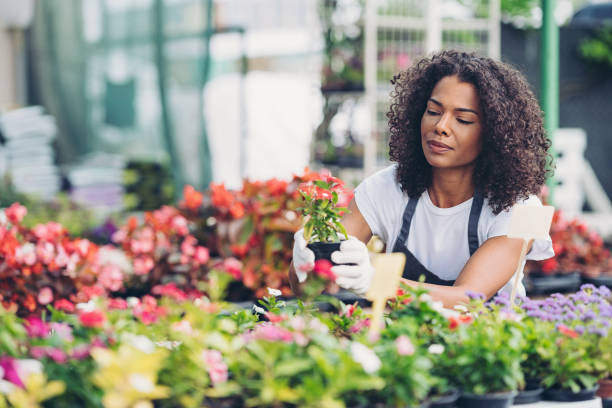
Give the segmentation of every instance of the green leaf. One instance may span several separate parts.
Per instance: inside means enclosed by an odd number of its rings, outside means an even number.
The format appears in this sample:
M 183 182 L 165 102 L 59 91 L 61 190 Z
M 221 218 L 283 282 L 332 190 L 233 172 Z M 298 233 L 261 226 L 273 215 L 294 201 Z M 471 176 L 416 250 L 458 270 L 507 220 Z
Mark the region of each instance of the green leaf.
M 239 242 L 240 244 L 244 244 L 248 241 L 251 236 L 253 232 L 255 227 L 253 217 L 247 217 L 243 225 L 239 235 Z
M 285 376 L 290 377 L 307 370 L 313 366 L 314 362 L 309 359 L 292 359 L 280 363 L 276 366 L 275 371 L 276 376 Z

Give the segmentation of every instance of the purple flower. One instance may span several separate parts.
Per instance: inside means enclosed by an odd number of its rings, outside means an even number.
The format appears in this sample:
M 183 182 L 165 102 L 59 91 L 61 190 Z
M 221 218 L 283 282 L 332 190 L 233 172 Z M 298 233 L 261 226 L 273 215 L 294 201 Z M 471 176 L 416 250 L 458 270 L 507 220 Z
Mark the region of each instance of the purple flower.
M 590 310 L 588 310 L 579 318 L 583 321 L 587 321 L 594 320 L 597 316 L 594 311 Z
M 602 285 L 596 291 L 599 296 L 603 298 L 611 297 L 612 293 L 608 287 Z
M 485 300 L 486 296 L 482 293 L 475 292 L 470 290 L 466 290 L 468 291 L 465 291 L 466 296 L 472 300 Z
M 591 333 L 596 334 L 602 337 L 606 337 L 608 333 L 608 329 L 606 328 L 602 328 L 592 325 L 588 327 L 588 332 Z
M 584 284 L 580 286 L 580 291 L 585 291 L 590 290 L 595 291 L 597 288 L 592 284 Z
M 577 319 L 577 318 L 576 314 L 572 312 L 569 312 L 565 314 L 564 320 L 569 321 Z
M 609 329 L 612 324 L 609 319 L 602 319 L 598 322 L 603 326 Z
M 585 330 L 584 326 L 580 325 L 578 325 L 574 327 L 574 330 L 578 333 L 582 335 L 583 334 Z
M 508 306 L 509 304 L 509 296 L 508 294 L 504 292 L 494 297 L 493 302 L 494 304 L 504 306 Z

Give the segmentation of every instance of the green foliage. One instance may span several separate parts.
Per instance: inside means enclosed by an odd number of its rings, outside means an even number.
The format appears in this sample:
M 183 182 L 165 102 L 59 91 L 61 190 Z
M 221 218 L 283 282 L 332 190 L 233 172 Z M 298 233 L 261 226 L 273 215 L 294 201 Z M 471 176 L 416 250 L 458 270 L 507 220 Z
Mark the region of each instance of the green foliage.
M 344 227 L 340 221 L 342 215 L 348 211 L 347 208 L 337 206 L 339 197 L 338 190 L 342 188 L 342 183 L 337 179 L 331 177 L 329 181 L 319 180 L 315 180 L 313 185 L 300 186 L 300 193 L 303 199 L 303 205 L 300 209 L 307 220 L 304 226 L 304 237 L 307 242 L 337 242 L 341 240 L 340 233 L 344 236 L 344 239 L 348 239 L 348 235 Z
M 528 16 L 531 14 L 531 10 L 541 5 L 541 0 L 501 0 L 501 9 L 502 13 L 512 16 Z
M 585 60 L 604 67 L 608 70 L 612 70 L 612 25 L 609 25 L 597 31 L 594 37 L 584 40 L 580 43 L 579 50 L 581 55 Z

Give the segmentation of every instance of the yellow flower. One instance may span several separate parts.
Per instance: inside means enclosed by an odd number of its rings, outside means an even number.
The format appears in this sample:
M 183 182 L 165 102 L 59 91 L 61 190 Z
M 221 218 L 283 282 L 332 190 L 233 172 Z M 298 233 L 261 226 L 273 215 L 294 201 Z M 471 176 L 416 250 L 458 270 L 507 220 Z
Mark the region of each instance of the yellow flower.
M 104 390 L 103 404 L 105 408 L 148 408 L 153 406 L 151 400 L 165 398 L 169 395 L 169 387 L 157 385 L 157 373 L 161 368 L 162 364 L 168 353 L 165 349 L 158 348 L 149 353 L 123 343 L 117 351 L 100 348 L 93 349 L 91 354 L 99 367 L 93 377 L 93 382 Z
M 35 408 L 40 406 L 40 403 L 57 395 L 62 394 L 65 390 L 65 384 L 61 381 L 53 381 L 47 382 L 47 379 L 44 373 L 31 373 L 24 382 L 25 388 L 15 387 L 7 397 L 10 404 L 17 408 Z

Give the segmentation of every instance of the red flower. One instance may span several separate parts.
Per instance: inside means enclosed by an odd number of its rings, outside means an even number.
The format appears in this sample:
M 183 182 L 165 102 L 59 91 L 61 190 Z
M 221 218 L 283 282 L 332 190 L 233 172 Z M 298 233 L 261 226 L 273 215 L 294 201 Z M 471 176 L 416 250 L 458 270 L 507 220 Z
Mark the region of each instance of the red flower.
M 182 204 L 186 207 L 191 210 L 197 210 L 201 206 L 203 199 L 203 194 L 197 191 L 190 185 L 186 185 L 183 190 L 184 200 Z
M 244 216 L 245 212 L 244 205 L 240 202 L 234 202 L 229 209 L 230 215 L 234 218 L 240 218 Z
M 324 259 L 320 259 L 315 261 L 314 269 L 313 270 L 317 276 L 321 276 L 330 280 L 335 280 L 336 276 L 331 270 L 333 264 L 328 260 Z
M 274 178 L 272 178 L 266 182 L 266 186 L 268 190 L 272 196 L 277 196 L 281 195 L 285 193 L 288 185 L 288 182 Z
M 215 207 L 223 208 L 227 208 L 231 205 L 234 200 L 233 195 L 225 189 L 224 183 L 219 184 L 211 183 L 210 187 L 211 193 L 211 198 L 212 202 Z
M 84 312 L 79 315 L 80 322 L 86 327 L 97 328 L 103 327 L 102 326 L 106 320 L 106 318 L 102 311 L 96 310 L 92 310 L 94 311 Z
M 559 324 L 557 327 L 558 331 L 563 334 L 567 336 L 572 338 L 576 338 L 580 336 L 579 335 L 577 332 L 570 328 L 562 324 Z
M 54 302 L 54 305 L 55 309 L 59 310 L 63 310 L 70 313 L 74 312 L 75 308 L 74 304 L 71 302 L 65 299 L 59 299 Z

